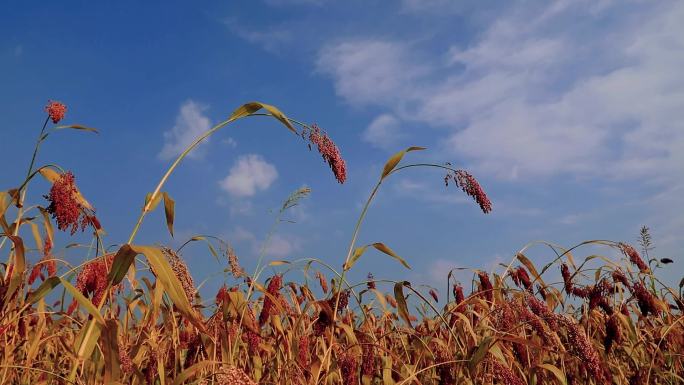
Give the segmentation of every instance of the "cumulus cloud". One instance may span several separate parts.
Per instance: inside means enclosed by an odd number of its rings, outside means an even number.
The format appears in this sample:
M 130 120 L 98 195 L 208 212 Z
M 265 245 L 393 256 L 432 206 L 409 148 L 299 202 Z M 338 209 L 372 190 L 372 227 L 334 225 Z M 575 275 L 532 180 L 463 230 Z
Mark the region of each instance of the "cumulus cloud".
M 673 179 L 684 174 L 684 121 L 681 108 L 684 104 L 684 78 L 680 74 L 684 64 L 684 4 L 680 2 L 636 5 L 642 17 L 635 17 L 634 10 L 618 2 L 602 2 L 600 6 L 588 6 L 588 2 L 557 1 L 539 9 L 539 4 L 517 4 L 490 25 L 468 46 L 455 42 L 441 55 L 433 55 L 432 63 L 414 60 L 422 47 L 402 41 L 356 38 L 325 47 L 319 54 L 316 68 L 332 77 L 337 94 L 353 104 L 370 104 L 387 108 L 401 121 L 417 121 L 443 131 L 444 155 L 464 156 L 478 169 L 503 178 L 550 176 L 562 174 L 616 178 L 648 177 Z M 612 17 L 610 22 L 605 21 L 608 11 Z
M 164 140 L 164 145 L 157 157 L 163 160 L 169 160 L 177 156 L 199 136 L 208 130 L 211 126 L 210 119 L 204 114 L 208 107 L 191 100 L 189 100 L 182 104 L 176 118 L 175 125 L 163 134 Z M 188 157 L 196 159 L 201 158 L 205 155 L 206 149 L 206 143 L 210 140 L 205 138 L 205 141 L 189 153 Z
M 227 27 L 236 35 L 246 41 L 257 45 L 269 52 L 276 53 L 280 51 L 284 46 L 292 42 L 294 38 L 292 31 L 282 27 L 274 27 L 272 26 L 260 29 L 249 28 L 241 24 L 235 19 L 226 19 L 224 22 Z
M 394 116 L 390 114 L 382 114 L 374 119 L 362 134 L 362 139 L 376 147 L 384 149 L 394 149 L 398 143 L 405 135 L 400 131 L 399 120 Z
M 221 188 L 230 194 L 235 197 L 249 197 L 254 195 L 259 191 L 263 191 L 269 188 L 273 182 L 277 179 L 278 174 L 275 166 L 267 162 L 259 154 L 250 154 L 239 157 L 235 165 L 230 169 L 229 173 L 224 179 L 219 182 Z

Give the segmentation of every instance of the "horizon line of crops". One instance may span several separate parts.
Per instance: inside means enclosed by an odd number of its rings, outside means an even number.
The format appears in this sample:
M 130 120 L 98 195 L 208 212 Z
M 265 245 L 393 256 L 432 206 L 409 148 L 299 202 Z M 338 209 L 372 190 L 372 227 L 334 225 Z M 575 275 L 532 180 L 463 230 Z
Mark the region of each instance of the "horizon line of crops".
M 94 209 L 77 188 L 74 175 L 53 164 L 34 167 L 40 147 L 49 136 L 63 129 L 98 131 L 82 125 L 48 126 L 64 119 L 66 106 L 51 101 L 25 177 L 19 187 L 0 193 L 0 224 L 3 230 L 0 250 L 9 242 L 10 248 L 0 287 L 0 338 L 3 342 L 0 383 L 208 383 L 226 384 L 273 383 L 329 384 L 446 384 L 491 382 L 507 384 L 540 383 L 676 383 L 682 380 L 682 354 L 676 350 L 684 344 L 682 294 L 661 283 L 636 250 L 625 242 L 588 241 L 576 246 L 601 245 L 621 251 L 626 263 L 617 263 L 605 257 L 589 256 L 578 267 L 572 250 L 541 242 L 553 252 L 554 258 L 539 271 L 524 254 L 536 242 L 521 249 L 500 275 L 474 270 L 473 288 L 467 298 L 460 283 L 452 284 L 453 299 L 440 308 L 437 290 L 422 293 L 408 282 L 373 278 L 352 285 L 345 275 L 370 247 L 410 268 L 408 262 L 381 241 L 358 247 L 357 238 L 370 205 L 382 184 L 391 176 L 406 169 L 424 167 L 442 170 L 447 187 L 451 182 L 471 196 L 485 214 L 492 210 L 491 202 L 475 178 L 465 170 L 453 168 L 451 164 L 401 163 L 405 155 L 425 148 L 412 146 L 393 155 L 386 163 L 355 225 L 347 252 L 339 270 L 319 259 L 263 262 L 266 248 L 264 243 L 253 275 L 246 274 L 229 244 L 210 236 L 194 236 L 176 251 L 160 246 L 142 246 L 133 243 L 146 215 L 163 203 L 168 232 L 173 236 L 175 202 L 163 187 L 183 159 L 202 141 L 237 120 L 255 116 L 273 118 L 318 150 L 340 184 L 346 181 L 346 164 L 333 140 L 317 126 L 290 119 L 276 107 L 259 102 L 246 103 L 194 141 L 175 160 L 146 199 L 128 240 L 113 253 L 107 253 L 102 240 L 104 233 Z M 205 240 L 212 254 L 217 255 L 213 240 L 218 242 L 236 284 L 222 287 L 212 305 L 204 305 L 180 251 L 189 242 Z M 93 230 L 95 257 L 75 268 L 53 256 L 54 220 L 61 231 Z M 306 278 L 305 284 L 283 281 L 284 275 L 298 267 L 307 277 L 314 264 L 334 275 L 331 287 L 321 270 L 315 272 L 323 298 L 316 298 Z M 30 180 L 39 174 L 51 184 L 47 205 L 26 206 L 25 199 Z M 283 203 L 268 237 L 277 230 L 281 215 L 309 194 L 309 188 L 300 188 Z M 39 259 L 30 270 L 21 227 L 29 225 Z M 546 283 L 542 277 L 552 266 L 559 266 L 563 282 Z M 64 291 L 57 309 L 44 301 L 59 285 Z M 258 283 L 268 266 L 287 266 L 287 270 Z M 598 258 L 605 264 L 596 269 L 585 268 L 585 264 Z M 577 284 L 589 271 L 593 271 L 593 283 Z M 10 223 L 4 218 L 13 205 L 17 218 Z M 392 293 L 381 293 L 377 284 L 391 285 Z M 66 292 L 73 299 L 67 310 L 63 307 Z M 68 269 L 58 277 L 58 262 Z M 201 309 L 214 309 L 206 320 Z M 418 320 L 409 303 L 423 316 Z M 371 301 L 364 302 L 365 293 L 373 294 Z M 78 270 L 75 286 L 69 281 Z M 446 275 L 449 286 L 454 269 Z M 42 282 L 36 289 L 32 285 L 40 278 Z

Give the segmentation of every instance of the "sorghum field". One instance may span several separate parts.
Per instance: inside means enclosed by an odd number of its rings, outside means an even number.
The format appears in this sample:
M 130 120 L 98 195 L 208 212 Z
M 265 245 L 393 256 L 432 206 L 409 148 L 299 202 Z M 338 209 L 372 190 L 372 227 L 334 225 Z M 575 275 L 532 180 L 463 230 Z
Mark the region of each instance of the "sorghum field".
M 52 136 L 72 130 L 97 131 L 85 126 L 64 124 L 67 106 L 51 100 L 32 155 L 27 154 L 26 179 L 2 182 L 0 197 L 2 276 L 0 283 L 0 384 L 361 384 L 405 385 L 412 384 L 684 384 L 684 303 L 681 290 L 668 287 L 658 279 L 656 267 L 673 263 L 667 259 L 656 260 L 648 257 L 649 229 L 642 230 L 643 252 L 626 243 L 595 240 L 567 249 L 551 244 L 528 244 L 496 271 L 460 271 L 471 279 L 456 282 L 454 270 L 444 277 L 449 293 L 413 287 L 410 282 L 369 275 L 365 282 L 349 282 L 346 275 L 369 248 L 405 266 L 411 265 L 383 243 L 359 245 L 356 240 L 369 205 L 384 182 L 406 168 L 438 168 L 447 184 L 463 190 L 485 214 L 496 209 L 472 174 L 447 164 L 421 164 L 419 146 L 397 152 L 385 164 L 352 232 L 347 254 L 330 264 L 314 259 L 260 263 L 255 272 L 245 271 L 228 241 L 199 235 L 186 241 L 207 243 L 207 251 L 223 259 L 232 278 L 211 298 L 201 298 L 196 283 L 204 277 L 193 277 L 183 258 L 183 250 L 136 243 L 136 236 L 149 212 L 163 209 L 169 232 L 174 230 L 174 202 L 164 187 L 176 168 L 201 140 L 243 120 L 260 115 L 263 125 L 278 125 L 321 155 L 340 184 L 347 179 L 345 160 L 327 131 L 292 119 L 272 105 L 253 102 L 241 106 L 183 152 L 144 199 L 139 219 L 130 234 L 109 234 L 105 243 L 103 228 L 91 204 L 77 186 L 77 176 L 59 166 L 59 159 L 38 165 L 36 155 Z M 93 235 L 93 244 L 86 250 L 55 242 L 58 231 L 62 239 L 79 232 Z M 56 250 L 68 249 L 70 254 L 89 253 L 94 257 L 75 267 L 56 256 Z M 536 266 L 524 255 L 531 246 L 548 249 L 548 263 Z M 617 251 L 621 259 L 582 254 L 589 245 Z M 282 214 L 310 192 L 305 187 L 293 193 L 282 205 Z M 45 197 L 35 202 L 25 201 L 29 188 Z M 118 243 L 114 252 L 107 252 L 103 244 Z

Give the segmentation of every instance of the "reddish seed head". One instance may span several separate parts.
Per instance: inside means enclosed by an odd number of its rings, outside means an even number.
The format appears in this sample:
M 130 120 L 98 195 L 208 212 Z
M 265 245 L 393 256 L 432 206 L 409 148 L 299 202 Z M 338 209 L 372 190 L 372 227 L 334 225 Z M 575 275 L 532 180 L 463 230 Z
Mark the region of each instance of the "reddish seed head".
M 646 288 L 641 282 L 638 282 L 633 285 L 632 289 L 632 293 L 637 299 L 638 304 L 642 314 L 647 317 L 649 313 L 656 315 L 659 313 L 659 309 L 657 305 L 656 300 L 651 292 L 649 292 Z
M 319 281 L 319 283 L 323 292 L 327 294 L 328 290 L 328 284 L 326 279 L 324 275 L 320 271 L 316 273 L 316 277 Z
M 308 131 L 308 138 L 309 142 L 316 145 L 320 154 L 321 154 L 323 158 L 329 165 L 339 183 L 343 184 L 346 180 L 346 164 L 336 144 L 329 138 L 327 134 L 323 133 L 319 127 L 314 123 Z M 307 135 L 304 131 L 302 134 Z
M 275 307 L 277 306 L 275 300 L 279 300 L 281 295 L 279 291 L 282 287 L 282 276 L 276 275 L 271 278 L 267 287 L 267 293 L 270 295 L 266 295 L 264 299 L 264 304 L 261 312 L 259 316 L 259 324 L 262 325 L 267 321 L 270 315 L 276 313 Z
M 59 177 L 53 184 L 48 195 L 44 197 L 50 202 L 46 210 L 56 221 L 60 230 L 65 231 L 70 228 L 72 236 L 79 228 L 83 231 L 87 225 L 91 225 L 97 230 L 99 227 L 99 222 L 94 216 L 88 214 L 77 198 L 78 191 L 75 185 L 75 180 L 74 175 L 70 172 L 66 172 Z
M 435 302 L 439 302 L 438 298 L 438 294 L 437 293 L 434 289 L 430 289 L 429 293 L 432 298 L 433 298 Z
M 622 335 L 619 320 L 617 316 L 613 315 L 607 319 L 605 325 L 606 333 L 604 341 L 604 345 L 606 352 L 610 352 L 612 346 L 615 344 L 619 345 L 622 341 Z
M 299 363 L 302 367 L 306 367 L 309 365 L 310 361 L 309 344 L 309 340 L 308 336 L 300 336 L 298 344 L 298 357 Z
M 650 270 L 646 263 L 643 260 L 637 251 L 631 246 L 627 244 L 623 243 L 619 243 L 618 245 L 625 256 L 629 258 L 630 262 L 639 268 L 640 272 L 645 273 L 649 272 Z
M 491 212 L 492 208 L 491 202 L 477 180 L 469 173 L 463 170 L 457 170 L 450 173 L 445 176 L 445 184 L 448 185 L 449 179 L 452 179 L 456 185 L 462 189 L 465 193 L 473 198 L 485 214 Z
M 491 302 L 493 301 L 493 287 L 491 283 L 487 274 L 487 273 L 483 272 L 479 272 L 478 275 L 480 282 L 480 289 L 481 291 L 484 295 L 487 300 Z
M 115 255 L 112 253 L 85 264 L 77 277 L 77 281 L 75 286 L 85 297 L 92 293 L 92 302 L 97 306 L 100 302 L 105 294 L 105 290 L 107 285 L 107 277 Z M 75 299 L 71 304 L 67 312 L 70 315 L 77 306 Z M 121 288 L 120 284 L 110 290 L 115 290 Z
M 59 102 L 55 101 L 49 101 L 45 108 L 46 112 L 47 112 L 49 117 L 55 124 L 62 120 L 64 116 L 67 109 L 65 105 Z

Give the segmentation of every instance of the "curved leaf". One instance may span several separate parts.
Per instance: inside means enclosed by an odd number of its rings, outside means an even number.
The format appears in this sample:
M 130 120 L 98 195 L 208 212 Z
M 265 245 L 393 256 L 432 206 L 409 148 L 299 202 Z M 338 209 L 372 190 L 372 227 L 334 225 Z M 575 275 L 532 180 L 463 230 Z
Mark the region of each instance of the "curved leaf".
M 62 126 L 58 126 L 54 128 L 55 130 L 66 129 L 72 129 L 85 131 L 92 132 L 97 134 L 99 133 L 97 129 L 80 125 L 66 125 Z
M 398 255 L 391 249 L 382 243 L 373 243 L 372 246 L 378 250 L 390 256 L 399 261 L 402 265 L 408 269 L 412 269 L 411 268 L 405 260 Z
M 292 125 L 289 120 L 279 109 L 274 106 L 267 104 L 259 102 L 249 102 L 239 107 L 231 114 L 230 119 L 235 120 L 248 115 L 254 113 L 263 108 L 273 115 L 277 119 L 283 123 L 287 128 L 296 134 L 297 132 Z
M 350 259 L 344 264 L 343 269 L 346 271 L 350 270 L 351 268 L 358 260 L 361 257 L 368 247 L 373 247 L 379 251 L 385 254 L 390 256 L 400 262 L 405 268 L 411 269 L 407 262 L 397 254 L 390 248 L 382 243 L 378 242 L 372 244 L 359 247 L 355 249 Z
M 175 213 L 174 209 L 175 205 L 175 202 L 170 196 L 167 192 L 162 193 L 163 197 L 166 221 L 168 229 L 172 237 L 174 236 L 173 226 Z
M 554 375 L 563 385 L 567 385 L 567 380 L 565 375 L 562 370 L 555 366 L 550 364 L 540 364 L 536 366 L 536 367 L 545 369 L 549 371 L 554 374 Z
M 397 303 L 399 315 L 411 328 L 412 326 L 406 300 L 403 293 L 403 286 L 410 286 L 410 282 L 406 281 L 395 283 L 394 288 L 394 296 Z
M 383 179 L 394 169 L 404 156 L 408 152 L 413 151 L 426 150 L 422 147 L 413 146 L 398 152 L 391 157 L 387 162 L 384 167 L 381 177 Z
M 14 245 L 14 254 L 12 273 L 5 297 L 4 303 L 8 303 L 21 285 L 26 267 L 25 253 L 23 241 L 20 237 L 6 234 L 4 234 Z
M 80 305 L 87 310 L 87 312 L 93 316 L 93 319 L 97 320 L 100 325 L 104 325 L 105 322 L 104 319 L 95 305 L 87 298 L 67 280 L 59 277 L 60 281 L 65 288 Z

